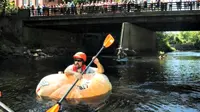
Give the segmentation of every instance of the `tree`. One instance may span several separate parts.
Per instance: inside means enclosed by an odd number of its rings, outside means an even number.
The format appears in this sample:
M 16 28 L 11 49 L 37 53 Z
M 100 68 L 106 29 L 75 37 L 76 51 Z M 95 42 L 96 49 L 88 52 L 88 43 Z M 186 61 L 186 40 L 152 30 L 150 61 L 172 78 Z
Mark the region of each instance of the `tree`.
M 171 46 L 170 43 L 172 43 L 174 40 L 174 34 L 167 33 L 163 32 L 158 32 L 156 33 L 157 39 L 157 43 L 158 41 L 157 45 L 158 51 L 170 52 L 176 50 L 176 49 Z
M 182 32 L 175 34 L 168 33 L 167 35 L 160 33 L 161 38 L 163 35 L 164 41 L 165 39 L 167 43 L 168 41 L 168 45 L 176 44 L 180 44 L 182 45 L 186 44 L 189 45 L 194 46 L 195 49 L 200 49 L 200 32 L 198 31 L 182 31 Z M 162 39 L 161 41 L 163 41 Z M 162 47 L 164 47 L 163 45 Z
M 17 11 L 17 9 L 16 9 L 14 0 L 11 2 L 10 2 L 7 0 L 2 0 L 0 3 L 0 16 L 5 16 L 6 14 L 10 14 Z
M 2 0 L 0 3 L 0 9 L 2 9 L 1 12 L 0 16 L 1 14 L 1 16 L 5 16 L 6 8 L 7 0 Z

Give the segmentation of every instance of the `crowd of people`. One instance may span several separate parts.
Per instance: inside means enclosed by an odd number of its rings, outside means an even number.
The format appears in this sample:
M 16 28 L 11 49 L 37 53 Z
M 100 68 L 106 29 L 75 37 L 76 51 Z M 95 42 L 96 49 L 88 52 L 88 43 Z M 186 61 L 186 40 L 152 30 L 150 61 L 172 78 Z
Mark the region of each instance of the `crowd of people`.
M 44 15 L 42 16 L 59 15 L 66 15 L 71 14 L 75 15 L 93 13 L 104 13 L 111 12 L 115 13 L 126 12 L 132 12 L 151 11 L 164 11 L 183 10 L 198 10 L 199 8 L 200 0 L 128 0 L 130 1 L 118 2 L 113 1 L 111 2 L 103 1 L 99 1 L 93 2 L 95 1 L 90 2 L 74 3 L 74 1 L 69 2 L 65 3 L 66 2 L 59 4 L 55 5 L 51 5 L 51 6 L 47 4 L 47 5 L 44 4 L 43 6 L 39 5 L 35 7 L 34 5 L 30 6 L 29 5 L 25 6 L 23 6 L 19 9 L 30 9 L 31 16 L 37 16 Z

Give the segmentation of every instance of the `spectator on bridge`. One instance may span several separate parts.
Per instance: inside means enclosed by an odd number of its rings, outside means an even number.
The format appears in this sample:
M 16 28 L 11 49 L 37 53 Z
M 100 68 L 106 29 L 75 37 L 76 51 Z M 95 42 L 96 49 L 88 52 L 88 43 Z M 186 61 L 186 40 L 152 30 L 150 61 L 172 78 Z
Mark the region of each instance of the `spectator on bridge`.
M 120 1 L 118 4 L 118 11 L 121 12 L 122 12 L 123 4 L 121 0 Z
M 94 13 L 101 13 L 101 2 L 100 1 L 97 1 L 95 2 Z
M 168 7 L 167 9 L 168 4 L 168 0 L 164 0 L 164 11 L 167 11 Z
M 181 7 L 182 1 L 181 0 L 177 0 L 176 2 L 177 6 L 177 10 L 181 10 L 182 6 Z
M 84 4 L 82 2 L 80 5 L 80 14 L 83 14 L 84 12 Z
M 161 11 L 167 11 L 167 0 L 161 0 Z
M 32 5 L 31 10 L 32 15 L 34 16 L 34 13 L 35 9 L 34 5 Z
M 131 12 L 131 7 L 132 1 L 130 1 L 132 0 L 128 1 L 127 6 L 127 12 Z
M 41 16 L 41 9 L 39 5 L 38 4 L 37 10 L 37 14 Z
M 191 0 L 192 4 L 192 9 L 195 9 L 195 4 L 197 0 Z
M 65 11 L 64 4 L 60 4 L 60 14 L 63 15 Z
M 104 9 L 103 13 L 107 13 L 108 9 L 109 2 L 108 4 L 108 2 L 104 2 L 103 5 L 103 9 Z
M 43 15 L 48 16 L 49 16 L 49 7 L 48 7 L 44 4 L 42 8 Z
M 153 12 L 154 8 L 154 0 L 151 0 L 150 3 L 150 8 Z
M 80 15 L 81 13 L 81 6 L 78 2 L 76 5 L 76 14 Z
M 196 9 L 199 9 L 200 1 L 200 0 L 197 0 L 196 5 Z
M 71 4 L 68 0 L 66 10 L 66 14 L 70 14 L 71 10 Z
M 192 1 L 189 1 L 189 7 L 191 11 L 192 9 Z
M 147 10 L 147 0 L 144 0 L 143 4 L 144 2 L 144 10 Z
M 156 0 L 156 8 L 159 12 L 160 4 L 160 0 Z
M 116 13 L 117 7 L 117 3 L 114 1 L 111 2 L 111 8 L 113 9 L 111 9 L 113 13 Z
M 69 14 L 75 14 L 75 6 L 74 1 L 71 1 L 70 5 L 71 9 L 71 13 Z
M 169 11 L 172 11 L 173 0 L 169 0 Z

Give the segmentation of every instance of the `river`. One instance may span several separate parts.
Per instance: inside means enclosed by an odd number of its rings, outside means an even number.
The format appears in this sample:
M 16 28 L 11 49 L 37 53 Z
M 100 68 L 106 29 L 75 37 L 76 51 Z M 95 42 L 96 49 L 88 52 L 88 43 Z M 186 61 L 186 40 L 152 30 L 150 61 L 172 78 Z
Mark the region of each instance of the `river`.
M 129 61 L 126 63 L 117 63 L 112 57 L 104 56 L 100 55 L 99 58 L 104 66 L 105 68 L 105 73 L 109 78 L 112 84 L 113 88 L 112 94 L 109 98 L 107 104 L 102 108 L 101 112 L 145 112 L 143 111 L 152 112 L 200 112 L 200 52 L 190 51 L 186 52 L 174 52 L 168 53 L 166 59 L 160 60 L 156 57 L 147 56 L 136 58 L 129 58 Z M 7 105 L 9 107 L 16 112 L 42 112 L 55 104 L 56 103 L 49 100 L 41 101 L 36 98 L 35 89 L 40 79 L 49 74 L 64 70 L 66 66 L 72 63 L 71 56 L 70 58 L 64 57 L 56 57 L 39 60 L 33 60 L 20 58 L 10 59 L 0 61 L 0 90 L 2 94 L 0 101 Z M 77 112 L 81 112 L 74 108 L 70 107 L 64 111 Z M 3 108 L 0 107 L 0 112 L 4 112 Z

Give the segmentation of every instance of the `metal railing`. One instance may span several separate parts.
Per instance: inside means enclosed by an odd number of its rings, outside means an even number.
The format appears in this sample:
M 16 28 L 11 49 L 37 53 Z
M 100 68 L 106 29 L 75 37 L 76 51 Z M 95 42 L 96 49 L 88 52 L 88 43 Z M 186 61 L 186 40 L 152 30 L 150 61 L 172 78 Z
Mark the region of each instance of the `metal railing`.
M 196 1 L 197 2 L 193 2 L 187 1 L 189 2 L 167 2 L 161 3 L 163 2 L 153 3 L 148 3 L 136 4 L 132 3 L 126 4 L 105 5 L 97 6 L 93 6 L 67 7 L 48 8 L 48 7 L 37 9 L 30 9 L 30 16 L 48 16 L 65 15 L 76 15 L 91 14 L 95 14 L 112 13 L 116 13 L 141 12 L 147 12 L 166 11 L 177 11 L 196 10 L 200 10 L 199 6 L 200 4 L 200 2 Z

